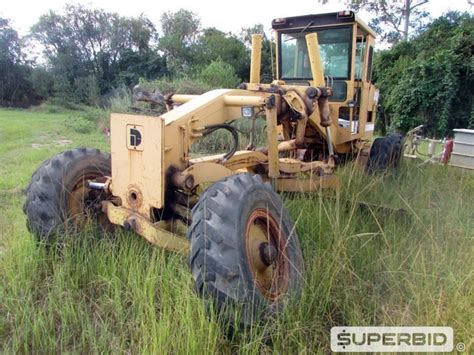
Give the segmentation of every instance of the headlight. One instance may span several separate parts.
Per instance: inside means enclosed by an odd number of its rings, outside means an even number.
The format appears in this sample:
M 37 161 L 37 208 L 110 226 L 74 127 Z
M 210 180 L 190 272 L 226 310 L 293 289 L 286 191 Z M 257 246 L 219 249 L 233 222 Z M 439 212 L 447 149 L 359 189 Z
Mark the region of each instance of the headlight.
M 251 107 L 242 107 L 241 110 L 242 117 L 248 118 L 252 118 L 255 114 L 255 109 L 252 105 Z

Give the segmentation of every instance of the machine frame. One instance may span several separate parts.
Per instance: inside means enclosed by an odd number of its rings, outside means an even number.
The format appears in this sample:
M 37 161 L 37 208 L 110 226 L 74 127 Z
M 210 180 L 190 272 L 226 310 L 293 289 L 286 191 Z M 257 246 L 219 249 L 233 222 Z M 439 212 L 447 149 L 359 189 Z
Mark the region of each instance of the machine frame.
M 261 175 L 264 181 L 270 181 L 277 191 L 309 192 L 324 188 L 337 188 L 340 182 L 334 172 L 339 155 L 354 157 L 367 155 L 376 119 L 378 92 L 371 82 L 371 60 L 375 35 L 367 26 L 350 11 L 337 13 L 294 17 L 273 20 L 277 41 L 277 76 L 271 84 L 260 83 L 260 71 L 262 36 L 252 35 L 250 82 L 235 90 L 219 89 L 200 95 L 170 95 L 165 99 L 169 111 L 159 117 L 123 114 L 111 114 L 111 140 L 112 176 L 104 183 L 90 182 L 88 187 L 107 190 L 114 198 L 102 202 L 102 208 L 110 222 L 134 231 L 156 246 L 188 254 L 189 244 L 184 237 L 191 206 L 197 197 L 197 189 L 205 184 L 215 182 L 230 175 L 248 172 Z M 262 149 L 238 150 L 230 156 L 216 155 L 192 159 L 189 153 L 191 145 L 203 136 L 209 128 L 243 118 L 242 108 L 254 108 L 252 119 L 259 113 L 265 118 L 267 145 Z M 325 75 L 316 30 L 351 27 L 350 66 L 350 77 L 344 81 L 347 89 L 344 101 L 331 101 L 334 79 Z M 282 33 L 304 32 L 311 75 L 310 80 L 292 80 L 291 84 L 282 80 L 281 67 Z M 306 161 L 298 159 L 297 152 L 312 146 L 323 147 L 319 154 L 322 159 Z M 363 43 L 361 54 L 362 71 L 360 80 L 355 77 L 357 43 Z M 348 127 L 340 126 L 340 115 L 343 111 L 348 113 Z M 356 121 L 357 129 L 352 129 Z

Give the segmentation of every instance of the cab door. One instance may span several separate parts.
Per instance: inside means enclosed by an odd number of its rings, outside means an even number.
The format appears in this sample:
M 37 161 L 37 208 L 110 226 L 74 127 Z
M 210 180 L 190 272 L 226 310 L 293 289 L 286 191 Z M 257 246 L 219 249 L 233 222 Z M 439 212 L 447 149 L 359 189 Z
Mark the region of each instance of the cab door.
M 376 108 L 378 97 L 378 92 L 372 82 L 372 70 L 374 50 L 374 38 L 368 34 L 362 34 L 358 28 L 358 35 L 356 40 L 355 61 L 354 94 L 353 105 L 354 103 L 353 119 L 358 121 L 358 136 L 362 139 L 370 139 L 373 135 L 375 126 Z

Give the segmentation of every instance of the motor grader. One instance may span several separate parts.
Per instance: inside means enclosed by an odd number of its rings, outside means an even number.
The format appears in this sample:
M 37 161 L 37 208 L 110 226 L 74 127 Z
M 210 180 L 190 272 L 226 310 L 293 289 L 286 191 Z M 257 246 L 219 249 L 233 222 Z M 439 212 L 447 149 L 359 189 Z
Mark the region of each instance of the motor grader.
M 215 304 L 217 310 L 231 316 L 228 305 L 238 305 L 242 311 L 241 323 L 248 324 L 259 318 L 259 311 L 280 310 L 288 298 L 300 291 L 303 278 L 303 259 L 295 228 L 277 192 L 310 192 L 325 188 L 338 188 L 339 180 L 334 172 L 338 164 L 356 158 L 372 170 L 387 167 L 399 158 L 397 137 L 379 138 L 370 146 L 376 120 L 378 91 L 371 81 L 375 33 L 351 11 L 275 19 L 272 24 L 276 37 L 276 78 L 269 84 L 260 83 L 262 35 L 253 35 L 252 42 L 250 80 L 236 89 L 218 89 L 199 95 L 172 94 L 165 98 L 167 112 L 160 115 L 110 114 L 110 155 L 95 149 L 81 148 L 66 151 L 44 162 L 32 176 L 24 208 L 29 229 L 41 241 L 49 242 L 71 232 L 80 231 L 88 222 L 95 221 L 106 231 L 118 226 L 143 237 L 153 245 L 187 255 L 198 294 Z M 232 138 L 230 151 L 210 156 L 193 157 L 190 153 L 192 144 L 218 130 L 228 130 Z M 251 143 L 245 150 L 237 150 L 240 132 L 231 124 L 238 120 L 252 121 L 265 120 L 266 145 L 258 148 Z

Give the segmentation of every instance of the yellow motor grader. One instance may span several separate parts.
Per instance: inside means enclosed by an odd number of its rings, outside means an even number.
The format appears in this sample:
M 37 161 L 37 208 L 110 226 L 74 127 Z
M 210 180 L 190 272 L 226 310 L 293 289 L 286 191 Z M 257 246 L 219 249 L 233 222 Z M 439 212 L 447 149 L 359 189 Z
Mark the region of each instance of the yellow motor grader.
M 232 309 L 226 305 L 239 304 L 243 310 L 241 322 L 247 324 L 256 318 L 257 310 L 280 309 L 290 295 L 299 293 L 303 274 L 303 259 L 295 228 L 277 192 L 309 192 L 324 188 L 336 188 L 340 182 L 334 172 L 338 162 L 356 158 L 373 171 L 398 164 L 401 151 L 400 136 L 377 138 L 370 146 L 376 120 L 378 91 L 371 81 L 375 33 L 351 11 L 343 12 L 274 19 L 272 24 L 276 37 L 276 76 L 270 84 L 260 83 L 260 70 L 262 37 L 254 34 L 252 41 L 250 81 L 235 89 L 214 90 L 200 95 L 168 95 L 165 99 L 168 111 L 158 116 L 131 114 L 110 114 L 111 140 L 110 155 L 87 147 L 64 152 L 44 162 L 32 176 L 24 208 L 29 229 L 39 240 L 48 242 L 72 231 L 78 231 L 93 220 L 106 230 L 120 226 L 141 236 L 154 245 L 187 255 L 198 293 L 215 304 L 222 311 Z M 229 151 L 216 155 L 194 158 L 189 154 L 192 144 L 218 130 L 229 131 L 233 140 Z M 253 120 L 265 119 L 266 145 L 258 148 L 251 144 L 244 150 L 237 150 L 240 132 L 231 124 L 237 120 Z

